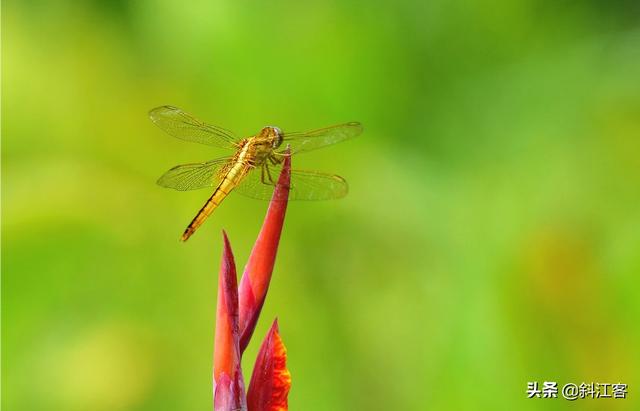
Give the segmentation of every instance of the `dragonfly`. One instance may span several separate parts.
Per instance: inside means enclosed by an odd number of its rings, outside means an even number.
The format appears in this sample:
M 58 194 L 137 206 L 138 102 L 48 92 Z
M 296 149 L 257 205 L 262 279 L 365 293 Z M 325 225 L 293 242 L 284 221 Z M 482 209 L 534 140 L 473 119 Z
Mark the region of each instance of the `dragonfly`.
M 178 165 L 170 169 L 158 179 L 157 184 L 164 187 L 182 191 L 210 188 L 215 190 L 184 231 L 181 237 L 182 242 L 188 240 L 191 236 L 232 191 L 237 192 L 251 198 L 266 200 L 270 199 L 285 158 L 289 155 L 295 155 L 320 148 L 353 138 L 362 133 L 362 125 L 358 122 L 350 122 L 305 132 L 283 132 L 280 128 L 273 126 L 265 126 L 255 135 L 240 139 L 229 130 L 203 122 L 174 106 L 161 106 L 149 111 L 150 119 L 161 129 L 168 134 L 179 139 L 233 151 L 230 155 L 204 162 Z M 291 178 L 289 200 L 320 200 L 337 199 L 345 196 L 348 191 L 347 182 L 340 176 L 313 171 L 291 170 Z

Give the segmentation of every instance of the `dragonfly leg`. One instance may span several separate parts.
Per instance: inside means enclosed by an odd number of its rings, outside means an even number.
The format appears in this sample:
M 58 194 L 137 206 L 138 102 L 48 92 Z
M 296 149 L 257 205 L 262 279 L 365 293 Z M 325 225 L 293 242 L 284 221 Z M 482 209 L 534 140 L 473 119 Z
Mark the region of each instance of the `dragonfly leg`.
M 274 165 L 280 164 L 284 160 L 284 156 L 283 158 L 279 158 L 274 155 L 272 155 L 268 157 L 268 160 Z M 276 154 L 275 152 L 274 154 Z
M 268 179 L 271 184 L 272 185 L 276 184 L 275 183 L 271 174 L 268 166 L 266 164 L 263 168 L 263 170 L 266 170 L 266 172 Z M 264 181 L 263 182 L 264 184 Z
M 278 162 L 279 163 L 283 161 L 285 157 L 292 155 L 289 153 L 277 152 L 273 151 L 271 155 L 271 159 Z
M 266 184 L 265 179 L 265 168 L 267 167 L 263 166 L 261 168 L 261 173 L 260 171 L 261 175 L 260 178 L 262 183 L 265 184 Z

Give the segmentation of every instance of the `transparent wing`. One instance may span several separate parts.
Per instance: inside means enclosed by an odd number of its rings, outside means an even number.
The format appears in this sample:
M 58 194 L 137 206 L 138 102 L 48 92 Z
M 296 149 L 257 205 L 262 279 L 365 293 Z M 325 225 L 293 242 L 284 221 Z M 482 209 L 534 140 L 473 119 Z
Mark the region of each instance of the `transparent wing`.
M 357 136 L 362 133 L 363 129 L 362 125 L 358 122 L 351 122 L 306 132 L 290 133 L 284 133 L 282 147 L 290 146 L 292 154 L 309 151 L 350 139 Z
M 220 179 L 221 170 L 230 159 L 224 158 L 201 163 L 195 163 L 179 165 L 170 169 L 157 180 L 157 184 L 163 187 L 170 188 L 181 191 L 186 191 L 216 186 Z
M 149 112 L 150 119 L 161 129 L 173 137 L 187 141 L 223 148 L 235 148 L 237 139 L 232 132 L 222 128 L 204 123 L 178 108 L 170 106 L 162 106 L 154 109 Z
M 291 170 L 291 186 L 289 194 L 289 200 L 326 200 L 342 198 L 348 193 L 348 183 L 340 176 L 322 173 L 314 171 Z M 244 178 L 238 187 L 234 190 L 243 195 L 251 198 L 263 200 L 270 200 L 278 177 L 281 169 L 283 165 L 280 164 L 276 165 L 265 165 L 261 168 L 252 169 Z

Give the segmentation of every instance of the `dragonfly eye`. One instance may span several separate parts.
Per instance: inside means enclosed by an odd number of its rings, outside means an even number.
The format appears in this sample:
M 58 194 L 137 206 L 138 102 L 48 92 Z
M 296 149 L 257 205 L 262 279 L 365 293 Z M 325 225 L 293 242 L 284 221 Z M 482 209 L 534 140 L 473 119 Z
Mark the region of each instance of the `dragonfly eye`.
M 272 143 L 272 147 L 275 148 L 276 148 L 280 146 L 283 140 L 282 134 L 281 130 L 277 127 L 273 127 L 273 129 L 275 133 L 275 138 Z

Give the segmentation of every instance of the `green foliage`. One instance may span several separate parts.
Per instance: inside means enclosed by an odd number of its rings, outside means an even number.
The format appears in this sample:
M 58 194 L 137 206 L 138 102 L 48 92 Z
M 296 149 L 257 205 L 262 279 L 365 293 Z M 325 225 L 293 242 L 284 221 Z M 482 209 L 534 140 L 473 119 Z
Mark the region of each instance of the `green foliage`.
M 294 158 L 292 166 L 338 173 L 350 181 L 351 193 L 340 202 L 290 203 L 264 319 L 279 316 L 293 378 L 291 410 L 509 410 L 570 409 L 567 400 L 526 400 L 527 381 L 628 383 L 631 391 L 640 387 L 640 298 L 640 190 L 640 29 L 635 2 L 470 1 L 334 2 L 139 1 L 127 2 L 7 2 L 3 3 L 2 178 L 2 406 L 17 410 L 206 410 L 211 408 L 211 370 L 217 271 L 221 251 L 220 230 L 226 229 L 241 261 L 245 261 L 268 204 L 231 195 L 186 245 L 177 238 L 210 193 L 165 191 L 154 184 L 157 177 L 174 164 L 209 160 L 225 153 L 169 138 L 149 122 L 147 110 L 168 103 L 243 135 L 253 134 L 266 124 L 288 130 L 305 130 L 353 120 L 362 121 L 366 132 L 354 141 Z M 637 394 L 625 400 L 590 400 L 579 408 L 638 409 Z M 263 337 L 270 322 L 262 321 L 255 334 Z M 245 357 L 254 359 L 258 346 L 251 345 Z

